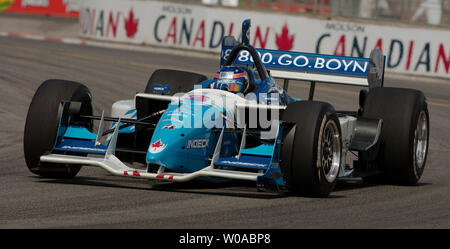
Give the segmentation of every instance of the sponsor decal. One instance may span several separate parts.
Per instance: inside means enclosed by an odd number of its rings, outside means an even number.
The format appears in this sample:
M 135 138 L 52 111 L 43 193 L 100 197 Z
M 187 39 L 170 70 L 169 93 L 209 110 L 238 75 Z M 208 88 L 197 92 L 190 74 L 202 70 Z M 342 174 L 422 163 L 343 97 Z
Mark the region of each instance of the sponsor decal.
M 208 147 L 209 139 L 191 139 L 193 140 L 188 140 L 188 143 L 187 148 L 190 149 L 201 149 L 206 148 Z
M 72 146 L 66 146 L 68 145 L 60 147 L 63 149 L 74 150 L 92 151 L 100 152 L 104 152 L 107 150 L 99 148 L 82 147 Z
M 162 129 L 175 129 L 176 127 L 176 126 L 172 124 L 168 124 L 164 126 L 163 125 Z
M 249 163 L 245 162 L 235 161 L 223 160 L 225 161 L 219 161 L 224 164 L 236 165 L 247 166 L 263 167 L 267 166 L 265 164 L 255 163 Z
M 342 74 L 351 74 L 357 76 L 366 76 L 369 68 L 369 60 L 362 58 L 355 58 L 335 56 L 295 52 L 286 52 L 274 50 L 257 49 L 259 55 L 263 64 L 268 68 L 274 68 L 285 70 L 293 70 L 308 71 L 329 73 Z M 238 64 L 253 64 L 253 59 L 249 52 L 245 50 L 240 52 L 235 61 Z M 225 62 L 231 52 L 231 49 L 227 49 L 222 53 L 223 57 L 220 61 Z
M 161 139 L 159 139 L 159 140 L 151 144 L 149 150 L 150 153 L 155 154 L 162 152 L 166 147 L 166 145 L 161 142 Z
M 170 93 L 170 87 L 169 85 L 159 84 L 154 84 L 152 88 L 153 92 L 153 93 L 166 94 Z

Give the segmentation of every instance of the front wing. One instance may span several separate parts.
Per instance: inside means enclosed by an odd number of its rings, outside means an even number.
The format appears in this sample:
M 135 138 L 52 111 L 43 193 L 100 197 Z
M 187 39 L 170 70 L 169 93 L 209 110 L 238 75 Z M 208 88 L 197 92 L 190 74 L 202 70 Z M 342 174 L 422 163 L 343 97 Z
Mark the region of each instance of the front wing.
M 219 157 L 224 129 L 222 130 L 211 161 L 211 165 L 193 173 L 177 173 L 173 172 L 167 173 L 151 173 L 146 171 L 128 167 L 114 155 L 118 136 L 119 126 L 116 126 L 111 139 L 105 151 L 104 157 L 89 157 L 69 155 L 59 154 L 52 154 L 42 155 L 39 160 L 42 162 L 64 164 L 75 164 L 98 167 L 102 168 L 113 175 L 118 176 L 162 180 L 177 182 L 186 182 L 201 177 L 214 177 L 258 182 L 262 182 L 272 170 L 268 170 L 264 172 L 259 171 L 259 173 L 242 171 L 221 169 L 215 167 L 216 162 L 218 165 L 222 159 Z

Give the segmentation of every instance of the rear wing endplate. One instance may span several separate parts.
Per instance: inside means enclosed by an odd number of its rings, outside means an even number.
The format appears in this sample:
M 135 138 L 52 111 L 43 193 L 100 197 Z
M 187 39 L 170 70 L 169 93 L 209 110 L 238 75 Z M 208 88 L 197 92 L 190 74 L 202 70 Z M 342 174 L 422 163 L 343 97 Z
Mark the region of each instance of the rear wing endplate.
M 384 79 L 385 59 L 380 50 L 376 49 L 372 51 L 369 58 L 361 58 L 318 54 L 262 49 L 256 49 L 261 59 L 262 64 L 269 70 L 273 78 L 284 79 L 286 85 L 288 80 L 297 80 L 359 86 L 373 88 L 383 86 Z M 227 36 L 222 39 L 221 65 L 223 65 L 230 54 L 233 48 L 240 44 L 231 36 Z M 248 51 L 243 50 L 236 58 L 235 64 L 242 65 L 252 65 L 253 61 Z

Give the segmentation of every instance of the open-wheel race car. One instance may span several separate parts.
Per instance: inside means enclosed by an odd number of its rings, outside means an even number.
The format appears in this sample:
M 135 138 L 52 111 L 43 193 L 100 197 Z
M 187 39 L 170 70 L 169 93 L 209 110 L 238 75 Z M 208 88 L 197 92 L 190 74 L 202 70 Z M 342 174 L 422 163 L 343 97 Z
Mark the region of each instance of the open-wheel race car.
M 92 99 L 89 89 L 83 84 L 62 80 L 46 80 L 37 90 L 30 104 L 24 131 L 24 151 L 26 163 L 31 172 L 45 177 L 66 178 L 74 177 L 83 165 L 100 167 L 116 176 L 183 182 L 199 179 L 205 180 L 230 179 L 253 181 L 258 188 L 276 190 L 303 196 L 326 197 L 331 192 L 339 178 L 361 177 L 366 181 L 411 185 L 417 183 L 423 172 L 427 158 L 429 134 L 429 117 L 426 98 L 420 90 L 384 87 L 384 57 L 379 50 L 372 51 L 369 59 L 262 49 L 256 49 L 249 44 L 250 20 L 243 23 L 241 43 L 233 37 L 223 37 L 219 70 L 212 79 L 196 73 L 164 69 L 156 70 L 150 78 L 144 92 L 137 93 L 133 99 L 117 101 L 112 105 L 111 116 L 93 114 Z M 337 111 L 331 104 L 314 100 L 315 83 L 325 83 L 351 85 L 363 88 L 360 92 L 358 110 Z M 309 98 L 304 100 L 289 96 L 288 91 L 289 80 L 310 81 Z M 142 163 L 145 167 L 135 168 L 133 162 Z M 282 86 L 275 82 L 275 78 L 284 80 Z

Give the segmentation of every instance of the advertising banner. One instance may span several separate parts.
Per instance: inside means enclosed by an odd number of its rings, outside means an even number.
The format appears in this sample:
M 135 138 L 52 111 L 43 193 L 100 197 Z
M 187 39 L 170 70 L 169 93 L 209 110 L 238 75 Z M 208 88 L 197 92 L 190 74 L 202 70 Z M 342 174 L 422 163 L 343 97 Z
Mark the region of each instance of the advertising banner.
M 79 13 L 78 11 L 81 0 L 0 0 L 0 11 L 14 13 L 30 14 L 41 15 L 45 15 L 67 17 L 78 17 Z
M 84 37 L 104 40 L 206 51 L 211 52 L 220 52 L 220 43 L 223 36 L 232 35 L 240 39 L 241 24 L 244 19 L 251 18 L 252 22 L 250 42 L 257 48 L 327 54 L 358 57 L 369 57 L 372 48 L 379 48 L 386 56 L 386 71 L 410 74 L 436 76 L 450 78 L 450 44 L 446 41 L 450 40 L 450 32 L 438 29 L 415 28 L 410 26 L 392 26 L 329 20 L 299 16 L 203 6 L 168 3 L 159 1 L 113 0 L 106 1 L 90 0 L 84 0 L 80 7 L 80 35 Z

